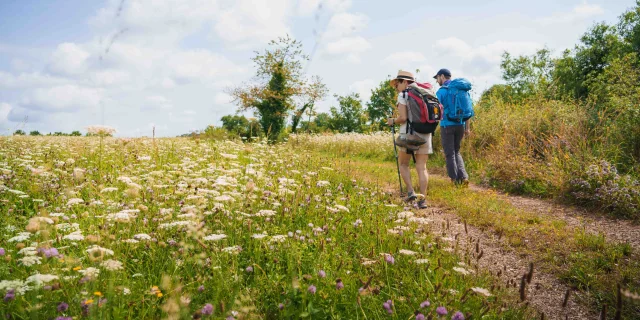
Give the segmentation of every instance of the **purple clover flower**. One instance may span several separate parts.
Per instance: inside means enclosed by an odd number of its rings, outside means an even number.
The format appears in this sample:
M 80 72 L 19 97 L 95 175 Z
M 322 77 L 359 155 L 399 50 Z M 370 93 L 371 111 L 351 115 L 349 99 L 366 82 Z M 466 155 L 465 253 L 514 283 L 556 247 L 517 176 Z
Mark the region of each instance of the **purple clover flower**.
M 424 301 L 420 304 L 420 308 L 425 308 L 430 306 L 430 301 L 426 300 Z
M 393 313 L 392 306 L 393 305 L 391 300 L 387 300 L 387 301 L 383 303 L 383 308 L 389 313 L 387 314 L 391 314 Z
M 339 278 L 336 282 L 336 289 L 339 290 L 343 289 L 344 288 L 344 284 L 343 283 Z
M 415 320 L 425 320 L 425 316 L 421 313 L 419 313 L 415 316 Z
M 0 256 L 4 256 L 6 253 L 5 249 L 4 248 L 0 248 Z
M 283 310 L 285 306 L 283 305 L 285 304 L 281 303 L 278 305 L 279 310 Z
M 463 313 L 459 311 L 458 311 L 452 316 L 451 320 L 464 320 L 465 318 Z
M 316 288 L 314 285 L 310 285 L 308 288 L 308 292 L 312 293 L 310 294 L 315 294 L 317 289 Z
M 325 278 L 326 276 L 326 274 L 324 270 L 320 270 L 318 273 L 318 276 L 321 278 Z
M 447 314 L 448 314 L 448 313 L 447 309 L 443 306 L 439 306 L 441 307 L 437 307 L 436 312 L 438 315 L 443 316 Z
M 199 291 L 197 292 L 204 292 L 205 290 L 205 289 L 204 285 L 200 285 L 197 290 Z
M 252 266 L 249 266 L 244 270 L 248 273 L 252 273 L 254 270 Z
M 207 303 L 201 310 L 202 314 L 207 315 L 211 315 L 213 312 L 213 308 L 212 304 Z
M 63 302 L 61 302 L 57 307 L 57 311 L 60 312 L 64 312 L 68 310 L 69 306 L 67 303 Z
M 13 289 L 11 289 L 7 291 L 4 298 L 4 302 L 6 302 L 13 301 L 15 298 L 15 290 Z
M 395 262 L 394 257 L 390 254 L 385 254 L 385 261 L 390 264 L 394 264 Z

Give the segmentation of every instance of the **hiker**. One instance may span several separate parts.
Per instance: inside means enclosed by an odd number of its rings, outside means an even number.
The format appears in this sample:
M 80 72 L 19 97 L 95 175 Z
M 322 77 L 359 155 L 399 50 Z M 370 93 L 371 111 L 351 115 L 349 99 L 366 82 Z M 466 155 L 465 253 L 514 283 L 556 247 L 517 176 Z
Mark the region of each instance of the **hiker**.
M 452 81 L 451 76 L 451 72 L 447 69 L 440 69 L 434 77 L 439 85 L 441 86 L 436 94 L 443 107 L 443 112 L 445 116 L 440 122 L 441 130 L 441 143 L 445 154 L 447 173 L 453 183 L 458 185 L 467 186 L 469 182 L 469 177 L 465 169 L 464 161 L 460 153 L 461 142 L 464 136 L 470 134 L 469 125 L 469 120 L 465 121 L 461 118 L 451 119 L 445 115 L 453 108 L 453 99 L 448 98 L 450 93 L 448 88 Z
M 388 118 L 388 125 L 393 126 L 396 124 L 400 124 L 399 132 L 401 136 L 411 133 L 425 140 L 416 150 L 408 151 L 406 147 L 398 146 L 399 152 L 398 157 L 400 174 L 405 183 L 408 191 L 406 201 L 412 201 L 418 198 L 413 188 L 409 166 L 412 156 L 415 156 L 415 164 L 419 180 L 420 194 L 426 195 L 428 180 L 428 174 L 426 166 L 428 155 L 433 153 L 432 148 L 432 133 L 425 134 L 419 133 L 409 129 L 408 122 L 408 110 L 407 108 L 409 96 L 405 90 L 411 86 L 417 87 L 413 73 L 401 70 L 396 77 L 390 81 L 390 85 L 398 92 L 397 102 L 398 118 Z M 427 208 L 426 200 L 422 197 L 417 203 L 418 208 L 423 209 Z

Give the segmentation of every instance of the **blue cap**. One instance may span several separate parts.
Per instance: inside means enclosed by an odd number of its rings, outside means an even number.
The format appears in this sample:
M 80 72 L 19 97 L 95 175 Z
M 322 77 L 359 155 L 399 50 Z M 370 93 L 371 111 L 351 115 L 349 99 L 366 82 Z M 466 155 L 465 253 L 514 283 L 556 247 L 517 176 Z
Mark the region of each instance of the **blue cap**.
M 437 76 L 442 75 L 444 75 L 448 77 L 451 77 L 451 73 L 448 69 L 444 68 L 442 70 L 441 68 L 433 78 L 437 78 Z

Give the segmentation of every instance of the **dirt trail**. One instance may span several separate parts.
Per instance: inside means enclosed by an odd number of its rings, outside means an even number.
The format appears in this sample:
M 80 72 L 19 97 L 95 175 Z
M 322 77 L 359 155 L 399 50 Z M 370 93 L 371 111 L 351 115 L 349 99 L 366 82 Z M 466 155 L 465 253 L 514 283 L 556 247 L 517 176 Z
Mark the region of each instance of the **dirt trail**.
M 479 268 L 490 271 L 494 275 L 503 280 L 502 286 L 508 285 L 513 288 L 514 295 L 518 296 L 521 279 L 524 274 L 528 272 L 531 260 L 530 256 L 523 258 L 515 251 L 508 249 L 510 245 L 491 234 L 480 230 L 470 225 L 465 226 L 457 215 L 437 207 L 433 207 L 423 210 L 418 210 L 418 214 L 434 220 L 431 229 L 434 234 L 452 242 L 452 247 L 455 247 L 455 241 L 458 241 L 458 252 L 462 259 L 466 259 L 469 253 L 474 256 L 476 244 L 479 240 L 479 248 L 482 252 L 482 257 L 478 260 L 470 257 L 471 261 L 476 261 Z M 526 286 L 526 301 L 537 311 L 545 314 L 545 319 L 598 319 L 598 314 L 581 304 L 575 302 L 580 293 L 572 292 L 565 308 L 561 305 L 568 287 L 562 283 L 554 276 L 534 269 L 532 282 Z
M 489 191 L 497 193 L 501 199 L 508 202 L 519 209 L 538 214 L 543 216 L 565 221 L 568 226 L 584 230 L 589 233 L 596 234 L 603 234 L 608 241 L 616 243 L 628 243 L 633 249 L 634 255 L 640 251 L 640 224 L 635 223 L 626 220 L 614 219 L 590 212 L 586 209 L 555 203 L 549 200 L 535 199 L 518 196 L 504 194 L 495 190 L 475 185 L 470 185 L 470 189 L 474 191 L 481 192 Z

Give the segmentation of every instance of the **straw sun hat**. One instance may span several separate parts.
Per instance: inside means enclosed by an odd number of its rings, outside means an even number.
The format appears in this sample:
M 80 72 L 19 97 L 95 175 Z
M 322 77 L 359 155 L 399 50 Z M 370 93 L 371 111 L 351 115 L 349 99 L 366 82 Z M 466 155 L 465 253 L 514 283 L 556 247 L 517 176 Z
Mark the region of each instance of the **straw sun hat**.
M 396 78 L 395 78 L 390 81 L 390 85 L 393 87 L 397 86 L 396 85 L 397 80 L 401 79 L 404 80 L 415 81 L 415 77 L 414 76 L 411 72 L 400 70 L 399 70 L 397 75 Z

